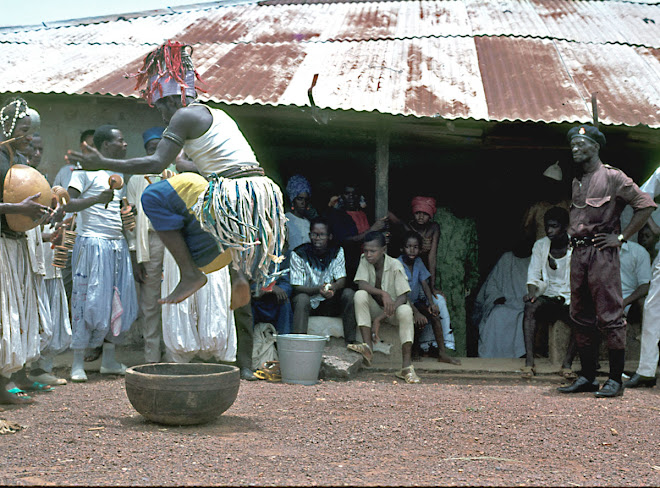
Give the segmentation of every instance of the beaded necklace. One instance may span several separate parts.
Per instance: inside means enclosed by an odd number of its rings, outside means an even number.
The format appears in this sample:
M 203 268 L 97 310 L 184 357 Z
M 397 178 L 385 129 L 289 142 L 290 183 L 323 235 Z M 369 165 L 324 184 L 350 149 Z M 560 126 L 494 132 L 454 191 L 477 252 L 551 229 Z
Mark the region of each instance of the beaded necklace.
M 18 99 L 11 102 L 1 109 L 0 114 L 0 122 L 2 126 L 3 133 L 6 138 L 10 138 L 14 131 L 17 120 L 26 116 L 28 107 L 26 102 L 22 99 Z M 11 116 L 5 115 L 5 110 L 12 105 L 16 105 L 15 112 L 12 121 L 11 126 L 9 132 L 5 131 L 5 126 L 10 117 Z

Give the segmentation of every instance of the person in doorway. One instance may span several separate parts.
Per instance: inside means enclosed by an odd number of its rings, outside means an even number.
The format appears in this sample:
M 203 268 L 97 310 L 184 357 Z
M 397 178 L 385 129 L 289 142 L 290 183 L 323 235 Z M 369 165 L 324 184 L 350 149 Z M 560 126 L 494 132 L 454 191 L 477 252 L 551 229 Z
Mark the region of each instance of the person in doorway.
M 346 287 L 346 269 L 343 249 L 334 243 L 332 231 L 326 219 L 322 217 L 315 217 L 310 224 L 310 243 L 303 244 L 292 251 L 290 259 L 290 280 L 293 291 L 293 333 L 307 334 L 309 315 L 341 316 L 344 330 L 344 339 L 348 345 L 356 341 L 356 317 L 354 307 L 354 290 Z
M 521 358 L 525 353 L 525 344 L 523 332 L 523 320 L 525 304 L 523 300 L 526 290 L 527 273 L 529 269 L 531 244 L 526 237 L 521 237 L 518 241 L 513 251 L 506 252 L 501 256 L 483 284 L 476 298 L 474 313 L 474 322 L 479 324 L 479 357 L 486 358 Z
M 594 126 L 582 125 L 570 130 L 567 135 L 576 169 L 573 187 L 569 232 L 573 249 L 571 260 L 571 295 L 570 312 L 582 368 L 581 374 L 572 385 L 558 388 L 560 393 L 595 392 L 596 397 L 615 397 L 623 394 L 622 374 L 624 370 L 626 325 L 623 315 L 623 303 L 619 257 L 621 245 L 642 228 L 657 206 L 649 195 L 645 193 L 621 171 L 601 162 L 599 152 L 605 145 L 605 136 Z M 601 333 L 607 341 L 610 367 L 609 378 L 600 390 L 596 377 L 596 367 L 598 360 L 598 340 Z M 625 229 L 620 229 L 620 215 L 627 203 L 635 210 L 632 219 Z
M 301 175 L 294 175 L 289 180 L 287 184 L 286 189 L 291 205 L 291 211 L 286 213 L 287 221 L 286 225 L 287 233 L 287 244 L 289 249 L 293 250 L 302 244 L 310 242 L 309 234 L 310 230 L 310 221 L 308 220 L 307 213 L 311 196 L 311 186 L 306 178 Z
M 401 255 L 398 259 L 404 266 L 411 290 L 409 295 L 416 331 L 421 332 L 425 327 L 430 325 L 438 345 L 438 361 L 454 364 L 460 364 L 459 360 L 450 357 L 445 353 L 442 321 L 444 316 L 448 320 L 448 313 L 446 306 L 441 310 L 435 300 L 429 284 L 430 273 L 419 256 L 422 245 L 422 237 L 414 231 L 408 231 L 403 237 L 404 244 Z M 372 332 L 377 333 L 378 327 L 374 326 Z M 377 319 L 378 323 L 386 317 L 382 316 Z
M 456 347 L 454 334 L 452 328 L 446 300 L 441 291 L 435 289 L 436 283 L 436 265 L 440 232 L 440 227 L 438 223 L 432 220 L 436 212 L 436 200 L 431 197 L 417 196 L 412 199 L 411 206 L 413 218 L 407 224 L 390 213 L 390 222 L 399 223 L 408 231 L 416 232 L 421 238 L 419 256 L 430 274 L 430 286 L 433 293 L 433 301 L 436 307 L 442 311 L 441 319 L 444 341 L 444 348 L 455 351 Z M 422 349 L 429 348 L 429 346 L 439 347 L 434 338 L 434 332 L 429 322 L 419 336 Z
M 349 344 L 347 349 L 360 353 L 367 365 L 370 365 L 373 355 L 372 320 L 384 314 L 387 321 L 398 327 L 402 351 L 402 369 L 395 375 L 407 383 L 420 383 L 421 381 L 412 364 L 411 354 L 414 337 L 414 326 L 413 311 L 408 301 L 410 286 L 402 263 L 386 254 L 386 237 L 380 232 L 368 232 L 364 239 L 364 251 L 354 280 L 359 288 L 354 297 L 357 324 L 363 342 L 358 344 Z
M 522 369 L 522 377 L 527 380 L 535 375 L 535 341 L 539 324 L 548 326 L 558 320 L 563 320 L 566 324 L 570 324 L 569 310 L 570 298 L 570 268 L 571 250 L 567 232 L 569 217 L 568 211 L 561 207 L 552 207 L 544 215 L 546 236 L 536 241 L 533 248 L 531 260 L 527 272 L 527 294 L 523 297 L 524 307 L 523 327 L 525 346 L 525 365 Z M 575 341 L 571 336 L 560 374 L 567 378 L 577 378 L 570 367 L 575 353 Z
M 364 210 L 366 206 L 365 198 L 359 194 L 356 184 L 346 184 L 340 195 L 331 198 L 327 216 L 329 224 L 333 230 L 334 238 L 344 250 L 345 254 L 347 277 L 348 281 L 347 286 L 353 287 L 353 279 L 359 263 L 365 236 L 368 232 L 385 231 L 389 220 L 385 217 L 378 219 L 373 225 L 369 224 L 367 216 Z
M 648 252 L 651 263 L 654 262 L 658 254 L 657 245 L 660 239 L 660 235 L 654 233 L 649 224 L 647 224 L 642 227 L 638 233 L 638 243 Z

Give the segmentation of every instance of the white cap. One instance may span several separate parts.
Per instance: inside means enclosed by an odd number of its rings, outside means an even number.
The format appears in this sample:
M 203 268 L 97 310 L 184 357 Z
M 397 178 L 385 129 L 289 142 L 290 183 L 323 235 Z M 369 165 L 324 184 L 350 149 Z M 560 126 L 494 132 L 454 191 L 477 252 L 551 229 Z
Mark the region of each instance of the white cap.
M 563 177 L 563 173 L 558 161 L 548 167 L 543 173 L 544 176 L 557 181 L 561 181 Z

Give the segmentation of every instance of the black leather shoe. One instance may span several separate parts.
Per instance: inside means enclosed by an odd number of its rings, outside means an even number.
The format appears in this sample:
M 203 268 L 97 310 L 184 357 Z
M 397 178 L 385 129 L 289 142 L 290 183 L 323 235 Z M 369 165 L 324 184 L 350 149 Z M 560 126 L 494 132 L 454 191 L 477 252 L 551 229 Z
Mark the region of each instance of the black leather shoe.
M 609 378 L 608 380 L 601 389 L 595 393 L 595 396 L 601 398 L 609 398 L 623 395 L 624 388 L 623 384 L 617 382 Z
M 624 383 L 624 388 L 631 388 L 646 387 L 651 388 L 655 386 L 657 381 L 656 377 L 648 377 L 642 376 L 636 373 L 630 378 L 630 380 Z
M 594 379 L 593 382 L 591 382 L 583 376 L 579 376 L 571 385 L 563 387 L 558 387 L 557 391 L 561 393 L 570 393 L 589 392 L 593 392 L 598 391 L 599 387 L 598 381 Z
M 258 379 L 249 368 L 241 368 L 240 371 L 240 378 L 244 380 L 251 381 L 255 381 Z

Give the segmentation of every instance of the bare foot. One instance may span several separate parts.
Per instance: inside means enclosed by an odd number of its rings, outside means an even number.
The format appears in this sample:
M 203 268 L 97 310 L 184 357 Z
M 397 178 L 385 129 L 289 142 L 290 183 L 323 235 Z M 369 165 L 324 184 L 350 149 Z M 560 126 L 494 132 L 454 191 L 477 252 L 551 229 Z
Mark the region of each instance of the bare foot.
M 173 292 L 168 296 L 159 300 L 159 303 L 164 304 L 175 304 L 181 302 L 193 294 L 207 283 L 207 276 L 199 270 L 199 274 L 184 277 L 183 276 Z
M 250 303 L 251 296 L 249 283 L 244 277 L 240 276 L 241 277 L 234 277 L 232 280 L 232 289 L 230 309 L 235 310 L 244 306 Z
M 14 393 L 9 392 L 4 388 L 0 388 L 0 404 L 18 404 L 16 405 L 24 404 L 29 404 L 34 403 L 34 399 L 29 396 L 24 392 Z
M 439 353 L 438 361 L 450 364 L 459 365 L 462 363 L 459 359 L 453 358 L 449 356 L 445 353 Z

